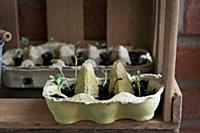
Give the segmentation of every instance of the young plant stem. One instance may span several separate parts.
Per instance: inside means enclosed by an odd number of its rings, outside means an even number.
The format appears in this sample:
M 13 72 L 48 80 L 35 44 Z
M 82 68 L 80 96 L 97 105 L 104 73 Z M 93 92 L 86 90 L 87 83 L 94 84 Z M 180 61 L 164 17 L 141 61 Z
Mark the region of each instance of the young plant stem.
M 66 78 L 62 70 L 62 67 L 58 67 L 59 70 L 61 74 L 64 78 L 65 80 Z M 70 91 L 71 90 L 69 86 L 68 82 L 66 82 L 67 87 Z
M 141 93 L 140 84 L 141 83 L 137 82 L 138 91 L 139 97 L 141 97 Z
M 30 53 L 31 45 L 29 45 L 30 42 L 29 42 L 29 38 L 22 36 L 20 42 L 21 44 L 23 44 L 24 46 L 28 46 L 28 53 Z M 31 58 L 29 57 L 29 58 Z M 29 55 L 28 55 L 29 56 Z
M 108 77 L 107 79 L 107 70 L 104 71 L 106 72 L 103 72 L 105 76 L 105 79 L 103 85 L 104 87 L 106 85 Z
M 61 87 L 62 86 L 58 85 L 58 92 L 59 94 L 58 95 L 62 96 Z
M 75 67 L 76 65 L 75 70 L 75 79 L 77 79 L 77 75 L 78 71 L 77 73 L 78 60 L 76 55 L 74 56 L 75 62 Z
M 78 61 L 78 55 L 77 51 L 79 46 L 80 46 L 80 41 L 78 41 L 75 46 L 74 56 L 75 62 L 75 79 L 77 79 L 77 73 L 78 69 L 77 71 Z
M 136 79 L 136 86 L 138 90 L 138 94 L 140 98 L 141 96 L 141 87 L 140 83 L 142 79 L 140 76 L 140 71 L 137 71 L 137 75 L 135 81 Z
M 49 37 L 51 38 L 48 38 L 48 43 L 52 43 L 56 41 L 55 40 L 53 37 Z

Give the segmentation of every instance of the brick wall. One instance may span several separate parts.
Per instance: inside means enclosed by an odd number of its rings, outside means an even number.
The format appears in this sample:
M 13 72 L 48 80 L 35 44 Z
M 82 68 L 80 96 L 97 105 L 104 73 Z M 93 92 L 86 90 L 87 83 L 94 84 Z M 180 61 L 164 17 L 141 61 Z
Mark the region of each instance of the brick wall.
M 179 0 L 181 1 L 180 5 L 181 5 L 180 13 L 179 30 L 178 47 L 177 56 L 176 77 L 181 88 L 183 95 L 183 120 L 181 126 L 181 133 L 199 133 L 200 131 L 200 0 Z

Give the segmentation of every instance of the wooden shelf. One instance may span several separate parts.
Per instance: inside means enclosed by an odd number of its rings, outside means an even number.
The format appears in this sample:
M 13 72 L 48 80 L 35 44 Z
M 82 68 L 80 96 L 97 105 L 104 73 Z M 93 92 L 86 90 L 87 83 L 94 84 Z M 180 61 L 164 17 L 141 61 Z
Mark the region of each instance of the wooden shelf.
M 110 130 L 114 132 L 117 131 L 123 132 L 124 131 L 135 131 L 139 132 L 160 131 L 168 132 L 170 131 L 175 132 L 179 128 L 179 124 L 177 123 L 171 123 L 163 122 L 161 116 L 156 116 L 154 119 L 147 122 L 138 122 L 130 120 L 124 120 L 116 121 L 115 123 L 106 125 L 97 124 L 92 122 L 86 121 L 84 121 L 69 125 L 58 124 L 53 118 L 53 117 L 47 107 L 44 99 L 29 99 L 1 98 L 0 101 L 0 132 L 2 132 L 10 130 L 15 131 L 15 130 L 19 131 L 25 131 L 25 132 L 33 130 L 40 132 L 37 130 L 44 131 L 61 131 L 70 132 L 74 131 L 89 132 L 97 131 L 101 132 L 110 131 Z
M 86 121 L 82 121 L 74 124 L 68 125 L 58 124 L 54 119 L 52 115 L 48 109 L 44 99 L 38 98 L 0 98 L 0 132 L 10 132 L 15 131 L 26 132 L 55 132 L 59 131 L 68 132 L 96 132 L 127 132 L 146 133 L 144 132 L 151 133 L 159 132 L 166 133 L 174 133 L 179 131 L 180 125 L 181 116 L 182 108 L 182 95 L 178 86 L 176 80 L 174 80 L 173 88 L 174 92 L 173 105 L 173 111 L 172 122 L 164 122 L 162 118 L 163 118 L 161 114 L 156 114 L 155 118 L 149 121 L 145 122 L 140 122 L 129 120 L 120 120 L 108 125 L 97 124 L 92 122 Z

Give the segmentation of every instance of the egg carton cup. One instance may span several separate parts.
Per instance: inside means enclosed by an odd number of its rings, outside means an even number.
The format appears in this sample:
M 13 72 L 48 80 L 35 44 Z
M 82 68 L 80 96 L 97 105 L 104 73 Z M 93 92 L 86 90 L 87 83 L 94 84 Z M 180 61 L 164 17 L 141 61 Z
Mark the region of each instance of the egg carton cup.
M 149 81 L 148 90 L 156 89 L 158 91 L 154 95 L 150 95 L 142 97 L 137 97 L 130 93 L 126 92 L 121 92 L 117 94 L 111 98 L 107 100 L 99 100 L 88 94 L 84 93 L 77 94 L 72 97 L 56 98 L 51 96 L 54 90 L 56 89 L 54 83 L 49 79 L 43 89 L 43 97 L 45 98 L 47 105 L 55 120 L 59 123 L 66 124 L 70 124 L 75 123 L 79 121 L 87 120 L 102 124 L 107 124 L 112 123 L 117 120 L 124 119 L 130 119 L 138 121 L 146 121 L 152 119 L 157 108 L 160 102 L 161 95 L 164 90 L 164 88 L 161 83 L 161 76 L 159 75 L 147 74 L 143 74 L 140 76 Z M 98 78 L 98 83 L 101 84 L 103 80 Z M 73 79 L 68 79 L 72 83 L 76 81 Z M 132 81 L 135 77 L 134 76 L 130 78 Z
M 41 66 L 29 67 L 25 67 L 17 66 L 19 67 L 11 66 L 6 66 L 4 65 L 2 69 L 3 77 L 2 77 L 4 85 L 9 88 L 16 88 L 14 89 L 21 88 L 41 88 L 44 86 L 50 75 L 55 75 L 58 71 L 58 69 L 54 68 L 51 66 Z M 149 57 L 147 63 L 142 65 L 134 66 L 126 66 L 126 69 L 129 74 L 136 74 L 138 70 L 142 73 L 148 73 L 153 71 L 153 61 L 151 57 Z M 80 68 L 80 66 L 76 67 L 77 66 L 65 66 L 64 68 L 63 66 L 63 71 L 66 76 L 71 78 L 74 77 L 75 73 L 75 70 Z M 94 67 L 96 75 L 99 77 L 104 77 L 104 75 L 101 71 L 105 71 L 109 72 L 110 71 L 112 66 L 108 66 L 96 65 L 98 66 Z M 144 52 L 148 52 L 147 50 L 143 49 L 135 49 L 129 51 Z

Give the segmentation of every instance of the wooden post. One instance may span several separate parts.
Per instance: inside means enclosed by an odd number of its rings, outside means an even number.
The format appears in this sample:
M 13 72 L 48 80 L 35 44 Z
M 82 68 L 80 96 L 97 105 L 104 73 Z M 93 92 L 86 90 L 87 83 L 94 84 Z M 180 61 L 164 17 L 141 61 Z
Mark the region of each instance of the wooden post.
M 10 49 L 8 48 L 19 47 L 19 30 L 18 19 L 18 15 L 17 0 L 0 0 L 0 29 L 2 29 L 10 32 L 13 36 L 12 40 L 8 43 L 6 43 L 5 48 L 5 50 Z
M 177 35 L 178 29 L 178 25 L 179 7 L 179 0 L 166 0 L 166 15 L 165 32 L 164 47 L 163 72 L 163 78 L 165 87 L 164 102 L 163 117 L 165 122 L 170 122 L 172 117 L 172 105 L 173 91 L 173 87 L 175 72 L 176 51 Z
M 172 122 L 175 123 L 181 123 L 182 113 L 182 99 L 183 101 L 182 96 L 182 94 L 180 89 L 178 85 L 176 80 L 174 78 L 174 91 L 173 106 L 173 113 L 172 117 L 173 115 L 172 120 Z
M 163 65 L 163 57 L 164 41 L 165 24 L 166 2 L 166 0 L 156 0 L 156 16 L 158 16 L 154 19 L 157 19 L 157 23 L 155 24 L 156 26 L 154 27 L 156 27 L 154 35 L 155 36 L 154 39 L 155 39 L 154 41 L 154 45 L 153 52 L 152 53 L 155 60 L 155 72 L 158 73 L 163 73 L 162 67 Z

